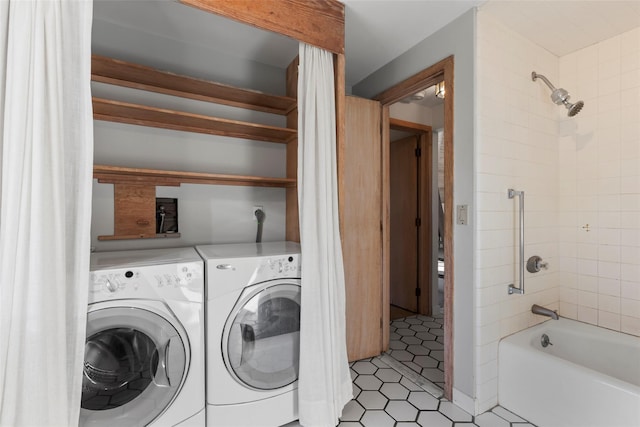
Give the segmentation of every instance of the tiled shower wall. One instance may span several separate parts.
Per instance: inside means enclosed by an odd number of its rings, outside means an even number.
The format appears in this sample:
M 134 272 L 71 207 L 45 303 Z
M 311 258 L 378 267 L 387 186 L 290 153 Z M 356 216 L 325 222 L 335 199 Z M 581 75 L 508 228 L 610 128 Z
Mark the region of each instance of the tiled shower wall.
M 475 272 L 476 312 L 476 412 L 485 412 L 497 403 L 497 352 L 499 339 L 546 319 L 531 313 L 531 305 L 535 303 L 554 309 L 559 309 L 557 221 L 558 207 L 558 145 L 557 122 L 563 112 L 550 101 L 548 88 L 540 81 L 532 82 L 531 72 L 535 70 L 557 83 L 559 77 L 559 61 L 557 57 L 501 25 L 486 13 L 479 11 L 477 25 L 477 63 L 476 181 L 476 268 Z M 526 295 L 508 295 L 508 285 L 518 280 L 517 199 L 507 199 L 508 188 L 525 191 L 525 259 L 537 254 L 549 263 L 549 269 L 535 274 L 525 273 Z
M 640 28 L 631 31 L 567 55 L 560 58 L 560 85 L 573 94 L 573 100 L 582 99 L 586 102 L 583 111 L 573 119 L 563 119 L 559 126 L 559 210 L 560 312 L 564 316 L 608 328 L 640 336 Z
M 478 11 L 477 45 L 476 194 L 477 237 L 476 242 L 476 411 L 483 412 L 497 403 L 497 347 L 499 339 L 545 319 L 530 313 L 531 304 L 536 303 L 560 310 L 560 315 L 640 336 L 640 28 L 559 58 L 503 26 L 486 13 Z M 549 270 L 535 274 L 526 273 L 527 295 L 507 295 L 507 287 L 517 276 L 516 201 L 507 199 L 507 188 L 526 191 L 525 259 L 536 254 L 549 263 Z M 542 81 L 531 82 L 531 70 L 543 74 L 557 86 L 569 90 L 573 101 L 585 100 L 585 107 L 575 118 L 567 118 L 565 109 L 552 103 L 549 90 Z

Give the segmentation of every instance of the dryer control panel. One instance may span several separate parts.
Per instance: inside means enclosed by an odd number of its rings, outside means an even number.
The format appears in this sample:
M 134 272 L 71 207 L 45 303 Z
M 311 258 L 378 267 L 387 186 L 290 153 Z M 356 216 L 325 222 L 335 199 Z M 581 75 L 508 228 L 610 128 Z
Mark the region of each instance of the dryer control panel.
M 300 271 L 300 266 L 297 257 L 289 256 L 288 257 L 276 258 L 268 258 L 265 262 L 263 266 L 270 270 L 270 272 L 276 276 L 280 276 L 291 277 L 292 272 L 294 276 L 299 277 Z
M 130 267 L 119 269 L 100 270 L 91 272 L 89 294 L 90 302 L 109 299 L 135 298 L 168 299 L 196 301 L 202 302 L 204 285 L 203 264 L 198 262 L 191 262 L 178 264 L 137 267 Z

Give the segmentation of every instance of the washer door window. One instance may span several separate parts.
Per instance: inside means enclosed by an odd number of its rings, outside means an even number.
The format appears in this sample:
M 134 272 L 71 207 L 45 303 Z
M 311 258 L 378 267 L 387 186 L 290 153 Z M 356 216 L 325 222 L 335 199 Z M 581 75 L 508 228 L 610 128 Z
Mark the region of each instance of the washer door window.
M 88 313 L 83 375 L 81 406 L 81 424 L 103 425 L 147 425 L 169 406 L 180 388 L 188 365 L 186 348 L 181 333 L 165 318 L 147 309 L 118 307 L 95 310 Z
M 229 370 L 236 380 L 251 388 L 261 390 L 273 390 L 289 385 L 297 380 L 298 374 L 300 317 L 300 286 L 289 281 L 279 281 L 266 287 L 264 284 L 256 285 L 260 288 L 244 297 L 245 293 L 232 312 L 226 324 L 223 339 L 223 346 L 225 362 Z

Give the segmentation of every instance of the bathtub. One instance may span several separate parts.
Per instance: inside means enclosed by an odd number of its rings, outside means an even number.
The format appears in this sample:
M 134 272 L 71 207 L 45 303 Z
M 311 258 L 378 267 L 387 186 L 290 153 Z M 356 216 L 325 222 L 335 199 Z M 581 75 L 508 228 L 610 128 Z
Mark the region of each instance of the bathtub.
M 640 338 L 620 333 L 564 318 L 559 320 L 550 320 L 502 339 L 499 344 L 498 357 L 498 394 L 499 404 L 540 427 L 640 427 Z M 541 339 L 543 334 L 547 335 L 552 346 L 542 347 Z

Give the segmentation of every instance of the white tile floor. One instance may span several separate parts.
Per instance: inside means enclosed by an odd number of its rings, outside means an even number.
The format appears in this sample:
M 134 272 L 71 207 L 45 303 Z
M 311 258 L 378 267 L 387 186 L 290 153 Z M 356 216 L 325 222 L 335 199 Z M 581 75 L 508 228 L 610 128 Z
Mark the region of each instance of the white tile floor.
M 379 357 L 353 362 L 351 366 L 354 399 L 347 404 L 337 427 L 451 427 L 466 426 L 489 427 L 534 427 L 532 424 L 503 408 L 497 407 L 491 411 L 474 417 L 446 399 L 437 399 L 416 384 L 392 369 Z
M 440 388 L 444 389 L 444 333 L 442 328 L 444 321 L 442 315 L 431 317 L 420 315 L 417 315 L 392 321 L 390 327 L 390 341 L 388 354 L 401 363 L 430 381 Z
M 351 364 L 351 371 L 354 398 L 345 407 L 337 427 L 523 427 L 536 427 L 520 417 L 499 406 L 479 416 L 473 416 L 446 399 L 437 399 L 424 388 L 395 370 L 388 364 L 383 361 L 384 356 L 356 361 Z M 391 338 L 389 355 L 414 371 L 429 379 L 441 387 L 443 386 L 442 356 L 443 350 L 442 318 L 434 318 L 419 315 L 392 321 L 390 333 Z M 293 422 L 285 427 L 299 427 L 299 423 Z

